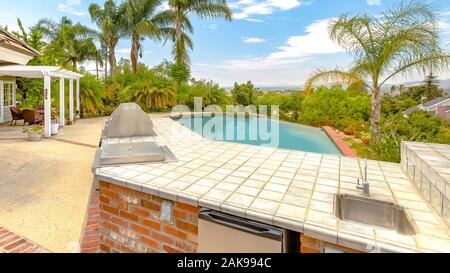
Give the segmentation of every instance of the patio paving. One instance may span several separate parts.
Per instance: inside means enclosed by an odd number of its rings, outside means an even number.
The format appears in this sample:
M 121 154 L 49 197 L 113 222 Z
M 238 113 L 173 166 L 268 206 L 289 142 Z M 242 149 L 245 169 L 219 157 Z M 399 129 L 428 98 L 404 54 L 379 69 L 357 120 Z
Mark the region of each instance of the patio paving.
M 92 161 L 105 118 L 79 120 L 75 125 L 66 127 L 61 130 L 59 136 L 37 142 L 29 142 L 21 131 L 23 126 L 0 126 L 0 154 L 2 158 L 0 162 L 0 168 L 2 172 L 0 178 L 0 224 L 12 232 L 28 238 L 47 249 L 54 252 L 69 252 L 77 250 L 84 223 L 88 201 L 93 179 L 91 168 Z

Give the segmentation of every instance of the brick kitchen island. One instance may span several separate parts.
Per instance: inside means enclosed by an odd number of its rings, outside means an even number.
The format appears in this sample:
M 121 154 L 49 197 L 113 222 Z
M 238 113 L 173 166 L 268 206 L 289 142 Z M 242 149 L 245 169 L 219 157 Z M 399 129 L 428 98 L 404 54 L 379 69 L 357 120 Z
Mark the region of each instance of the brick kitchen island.
M 298 241 L 302 243 L 298 250 L 303 253 L 344 252 L 450 252 L 450 233 L 445 221 L 432 210 L 399 164 L 374 161 L 368 161 L 368 177 L 371 183 L 371 198 L 392 202 L 406 208 L 416 229 L 415 235 L 406 236 L 379 228 L 339 220 L 334 214 L 333 203 L 335 194 L 360 194 L 356 189 L 356 182 L 362 175 L 363 160 L 344 156 L 326 155 L 208 140 L 201 137 L 170 118 L 153 118 L 156 137 L 109 141 L 143 142 L 150 141 L 167 146 L 178 160 L 167 163 L 151 163 L 101 167 L 95 169 L 95 176 L 100 185 L 101 219 L 101 248 L 103 252 L 196 252 L 199 244 L 198 229 L 198 211 L 205 208 L 293 231 L 298 233 Z
M 172 202 L 161 198 L 105 182 L 99 182 L 101 190 L 100 204 L 101 210 L 101 232 L 102 236 L 101 245 L 102 252 L 143 252 L 147 253 L 162 252 L 174 253 L 183 252 L 196 252 L 198 239 L 197 237 L 198 231 L 198 208 L 193 206 L 177 202 L 173 202 L 173 214 L 172 219 L 165 219 L 161 215 L 161 208 L 164 202 Z

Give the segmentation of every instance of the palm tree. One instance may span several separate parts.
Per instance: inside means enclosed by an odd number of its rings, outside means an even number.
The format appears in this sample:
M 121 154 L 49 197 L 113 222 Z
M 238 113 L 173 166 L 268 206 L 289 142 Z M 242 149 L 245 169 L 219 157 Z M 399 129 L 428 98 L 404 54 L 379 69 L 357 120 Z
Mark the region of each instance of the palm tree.
M 99 71 L 99 67 L 104 67 L 104 58 L 103 60 L 104 53 L 102 48 L 100 48 L 92 52 L 91 53 L 91 59 L 95 61 L 96 71 L 96 77 L 99 78 L 100 78 Z
M 189 53 L 188 51 L 193 49 L 193 42 L 189 35 L 193 33 L 194 29 L 188 16 L 193 13 L 203 19 L 212 18 L 223 18 L 229 21 L 232 21 L 232 11 L 228 6 L 226 0 L 169 0 L 170 10 L 165 11 L 165 17 L 164 26 L 162 30 L 167 39 L 170 39 L 173 43 L 172 55 L 174 56 L 175 63 L 182 66 L 189 67 L 190 61 Z
M 94 40 L 95 34 L 91 29 L 78 23 L 74 25 L 72 23 L 69 19 L 63 17 L 60 24 L 48 19 L 43 19 L 39 21 L 37 26 L 50 41 L 46 49 L 47 53 L 59 63 L 63 67 L 67 69 L 70 65 L 73 71 L 77 71 L 77 64 L 88 60 L 92 60 L 92 57 L 97 50 Z
M 307 82 L 305 89 L 306 93 L 311 93 L 313 84 L 336 82 L 350 84 L 356 81 L 363 81 L 372 94 L 371 129 L 371 138 L 376 141 L 381 139 L 381 88 L 388 81 L 396 77 L 407 74 L 424 73 L 432 64 L 434 71 L 447 69 L 450 62 L 450 56 L 442 51 L 439 45 L 439 31 L 437 14 L 430 5 L 417 2 L 406 4 L 402 3 L 397 7 L 379 16 L 373 15 L 358 15 L 351 17 L 344 15 L 333 21 L 329 27 L 330 37 L 354 56 L 354 62 L 352 68 L 348 71 L 337 70 L 325 71 L 318 70 Z
M 144 106 L 148 109 L 153 110 L 157 110 L 166 109 L 175 105 L 176 101 L 176 94 L 170 87 L 166 86 L 159 86 L 155 84 L 152 80 L 145 82 L 139 82 L 131 85 L 127 87 L 124 91 L 127 95 L 129 99 L 135 102 Z
M 114 70 L 116 63 L 115 50 L 120 39 L 124 37 L 126 33 L 124 26 L 124 14 L 120 12 L 119 7 L 114 0 L 106 0 L 104 4 L 103 8 L 96 4 L 91 4 L 89 7 L 89 11 L 92 21 L 95 22 L 100 30 L 97 35 L 99 39 L 102 44 L 106 45 L 108 52 L 108 58 L 110 66 L 110 75 L 113 80 L 114 76 Z
M 142 56 L 142 51 L 141 42 L 146 37 L 156 40 L 160 40 L 161 36 L 160 27 L 159 27 L 161 20 L 164 20 L 163 15 L 157 10 L 161 6 L 162 0 L 128 0 L 122 4 L 121 11 L 125 16 L 124 26 L 127 31 L 127 36 L 131 39 L 132 45 L 130 56 L 132 67 L 132 72 L 137 73 L 138 58 Z

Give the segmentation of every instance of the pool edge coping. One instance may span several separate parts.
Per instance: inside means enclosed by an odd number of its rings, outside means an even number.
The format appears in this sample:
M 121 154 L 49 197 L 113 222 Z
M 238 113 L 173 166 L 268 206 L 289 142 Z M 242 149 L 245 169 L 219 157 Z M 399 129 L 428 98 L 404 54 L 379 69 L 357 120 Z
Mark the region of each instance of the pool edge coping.
M 328 136 L 340 151 L 341 152 L 343 156 L 352 157 L 358 157 L 355 151 L 339 136 L 337 132 L 333 127 L 329 126 L 322 126 L 322 128 Z

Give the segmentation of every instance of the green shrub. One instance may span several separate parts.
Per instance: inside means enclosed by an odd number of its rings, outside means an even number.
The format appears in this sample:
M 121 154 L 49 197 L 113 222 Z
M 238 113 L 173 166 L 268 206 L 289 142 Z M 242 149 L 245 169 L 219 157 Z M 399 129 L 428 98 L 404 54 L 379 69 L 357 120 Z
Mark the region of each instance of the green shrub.
M 431 115 L 423 111 L 415 111 L 407 117 L 405 117 L 400 113 L 389 116 L 382 121 L 382 139 L 378 142 L 371 143 L 370 147 L 376 154 L 378 159 L 387 161 L 398 162 L 400 161 L 400 143 L 403 141 L 411 141 L 450 144 L 450 122 Z
M 103 114 L 104 102 L 106 98 L 106 88 L 103 82 L 93 75 L 88 73 L 84 77 L 80 79 L 80 94 L 81 112 L 81 116 L 97 116 Z

